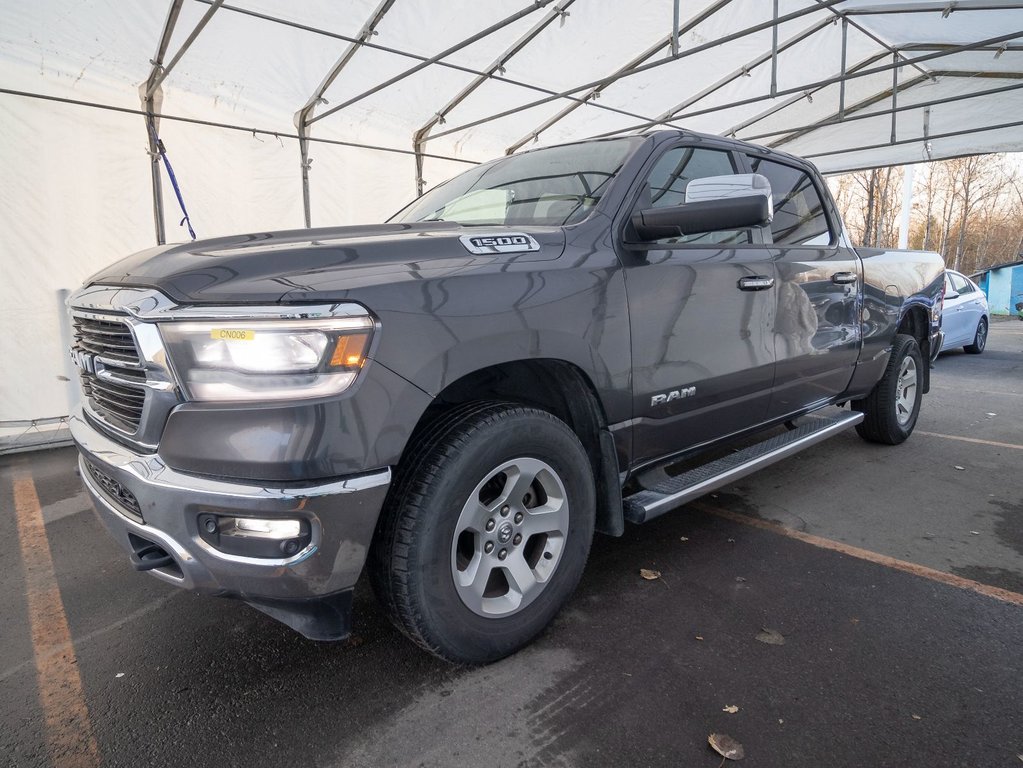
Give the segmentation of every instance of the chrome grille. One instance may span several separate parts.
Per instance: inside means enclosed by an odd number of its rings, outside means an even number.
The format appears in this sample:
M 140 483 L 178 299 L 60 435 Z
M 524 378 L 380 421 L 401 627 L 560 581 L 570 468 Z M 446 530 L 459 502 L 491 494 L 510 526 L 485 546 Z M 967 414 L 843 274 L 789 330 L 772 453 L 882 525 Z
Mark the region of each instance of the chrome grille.
M 82 390 L 95 416 L 113 427 L 132 435 L 138 431 L 146 399 L 146 377 L 138 350 L 130 328 L 126 323 L 114 317 L 104 317 L 75 313 L 72 317 L 74 330 L 73 353 L 78 364 Z

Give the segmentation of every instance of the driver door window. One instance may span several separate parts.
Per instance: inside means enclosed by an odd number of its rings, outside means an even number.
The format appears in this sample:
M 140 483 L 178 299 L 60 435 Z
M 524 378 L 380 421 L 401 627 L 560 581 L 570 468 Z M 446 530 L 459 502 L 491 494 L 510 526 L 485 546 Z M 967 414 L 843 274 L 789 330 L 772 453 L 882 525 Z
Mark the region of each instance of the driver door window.
M 656 163 L 649 173 L 637 205 L 637 210 L 675 206 L 685 203 L 685 192 L 689 182 L 695 179 L 733 174 L 737 173 L 730 154 L 726 151 L 712 150 L 694 147 L 678 147 L 667 151 Z M 655 241 L 660 244 L 747 244 L 751 242 L 749 230 L 723 231 L 666 238 Z

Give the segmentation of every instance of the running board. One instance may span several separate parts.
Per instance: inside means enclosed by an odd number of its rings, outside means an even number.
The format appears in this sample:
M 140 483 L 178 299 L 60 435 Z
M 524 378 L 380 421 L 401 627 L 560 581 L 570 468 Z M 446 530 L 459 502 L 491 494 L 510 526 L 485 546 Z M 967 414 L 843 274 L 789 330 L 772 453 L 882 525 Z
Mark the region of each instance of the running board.
M 806 417 L 797 428 L 742 449 L 725 457 L 695 468 L 624 498 L 624 515 L 626 520 L 635 523 L 644 523 L 700 496 L 745 477 L 760 469 L 825 440 L 861 422 L 864 417 L 863 413 L 853 411 L 834 418 L 818 416 Z

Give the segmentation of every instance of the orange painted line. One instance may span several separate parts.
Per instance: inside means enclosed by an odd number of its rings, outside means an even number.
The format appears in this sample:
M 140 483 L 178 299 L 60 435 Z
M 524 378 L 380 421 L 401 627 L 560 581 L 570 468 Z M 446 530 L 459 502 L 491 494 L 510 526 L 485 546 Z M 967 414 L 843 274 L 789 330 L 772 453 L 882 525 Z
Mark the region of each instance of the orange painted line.
M 745 525 L 765 530 L 807 543 L 820 548 L 833 551 L 947 585 L 970 591 L 1008 603 L 1023 606 L 1023 594 L 988 585 L 969 579 L 832 540 L 784 527 L 776 523 L 758 519 L 712 506 L 700 501 L 692 503 L 696 508 L 725 519 Z
M 999 442 L 953 435 L 916 430 L 914 434 L 929 436 L 953 440 L 996 447 L 1023 450 L 1023 445 Z
M 28 611 L 37 677 L 38 693 L 46 727 L 47 743 L 51 764 L 56 768 L 93 768 L 100 765 L 99 749 L 93 733 L 73 644 L 59 588 L 56 579 L 48 539 L 34 482 L 26 471 L 18 471 L 13 480 L 14 500 L 23 567 L 27 590 Z

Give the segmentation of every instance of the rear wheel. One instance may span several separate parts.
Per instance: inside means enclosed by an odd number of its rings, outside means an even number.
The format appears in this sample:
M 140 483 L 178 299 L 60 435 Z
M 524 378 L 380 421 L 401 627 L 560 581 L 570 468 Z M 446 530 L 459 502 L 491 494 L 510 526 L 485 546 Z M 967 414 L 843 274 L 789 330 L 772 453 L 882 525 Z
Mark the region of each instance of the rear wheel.
M 860 436 L 868 441 L 894 445 L 905 441 L 913 431 L 918 417 L 922 396 L 923 363 L 919 347 L 915 339 L 909 335 L 899 334 L 895 339 L 884 375 L 866 398 L 852 402 L 852 407 L 864 413 L 865 419 L 855 427 Z
M 375 538 L 370 561 L 370 575 L 376 593 L 396 626 L 426 650 L 454 663 L 486 663 L 507 656 L 530 642 L 554 617 L 579 582 L 588 554 L 595 523 L 594 480 L 589 460 L 577 437 L 567 425 L 545 411 L 510 404 L 485 403 L 466 406 L 440 420 L 403 462 Z
M 986 342 L 988 334 L 988 323 L 987 319 L 982 317 L 978 324 L 973 343 L 964 347 L 965 352 L 972 354 L 979 354 L 983 352 L 986 346 Z

